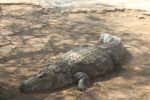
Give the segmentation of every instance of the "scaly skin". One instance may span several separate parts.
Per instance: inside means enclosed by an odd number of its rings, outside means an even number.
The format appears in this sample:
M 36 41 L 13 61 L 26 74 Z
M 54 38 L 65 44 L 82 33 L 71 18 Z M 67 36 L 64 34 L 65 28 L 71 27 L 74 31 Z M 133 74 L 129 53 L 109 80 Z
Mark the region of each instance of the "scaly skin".
M 85 90 L 90 79 L 97 76 L 110 72 L 114 70 L 117 71 L 120 69 L 121 65 L 124 55 L 124 49 L 119 38 L 108 34 L 102 34 L 100 40 L 101 42 L 102 40 L 102 44 L 98 46 L 82 46 L 75 48 L 64 54 L 58 59 L 56 63 L 49 63 L 45 68 L 35 75 L 34 75 L 28 79 L 23 81 L 20 88 L 23 91 L 29 92 L 33 91 L 37 91 L 55 89 L 65 87 L 76 82 L 77 80 L 78 84 L 78 89 L 81 90 Z

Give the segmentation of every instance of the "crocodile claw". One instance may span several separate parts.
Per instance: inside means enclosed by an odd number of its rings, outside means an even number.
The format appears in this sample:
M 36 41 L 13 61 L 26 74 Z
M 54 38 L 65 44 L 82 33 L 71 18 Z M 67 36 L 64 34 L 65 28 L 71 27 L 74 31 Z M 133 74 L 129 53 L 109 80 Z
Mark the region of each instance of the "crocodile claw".
M 78 89 L 79 91 L 83 91 L 87 89 L 87 87 L 86 86 L 82 84 L 78 84 Z

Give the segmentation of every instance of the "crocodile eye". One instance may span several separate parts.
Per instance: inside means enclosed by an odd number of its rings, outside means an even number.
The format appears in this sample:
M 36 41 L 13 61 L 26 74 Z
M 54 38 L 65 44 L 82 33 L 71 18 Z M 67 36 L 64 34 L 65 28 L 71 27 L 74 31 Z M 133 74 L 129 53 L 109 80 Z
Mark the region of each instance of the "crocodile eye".
M 37 77 L 41 79 L 42 78 L 46 78 L 48 75 L 48 73 L 41 73 L 41 74 L 37 76 Z

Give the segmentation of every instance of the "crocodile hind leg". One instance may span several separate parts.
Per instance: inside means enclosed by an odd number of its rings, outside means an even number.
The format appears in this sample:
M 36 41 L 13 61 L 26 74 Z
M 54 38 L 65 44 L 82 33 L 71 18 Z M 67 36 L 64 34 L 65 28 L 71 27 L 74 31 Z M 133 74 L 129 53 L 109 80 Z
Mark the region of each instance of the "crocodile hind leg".
M 82 72 L 78 72 L 74 75 L 75 77 L 75 78 L 78 82 L 78 90 L 83 91 L 87 89 L 87 85 L 89 84 L 89 79 L 88 75 Z

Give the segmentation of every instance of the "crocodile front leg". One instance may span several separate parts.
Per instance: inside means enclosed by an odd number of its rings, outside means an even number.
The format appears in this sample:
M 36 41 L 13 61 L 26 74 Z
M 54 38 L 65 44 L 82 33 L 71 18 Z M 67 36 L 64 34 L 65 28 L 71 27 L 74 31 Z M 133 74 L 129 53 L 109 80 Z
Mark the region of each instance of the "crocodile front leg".
M 78 72 L 74 75 L 75 77 L 75 78 L 78 82 L 78 90 L 82 91 L 86 90 L 89 83 L 89 79 L 88 75 L 82 72 Z

